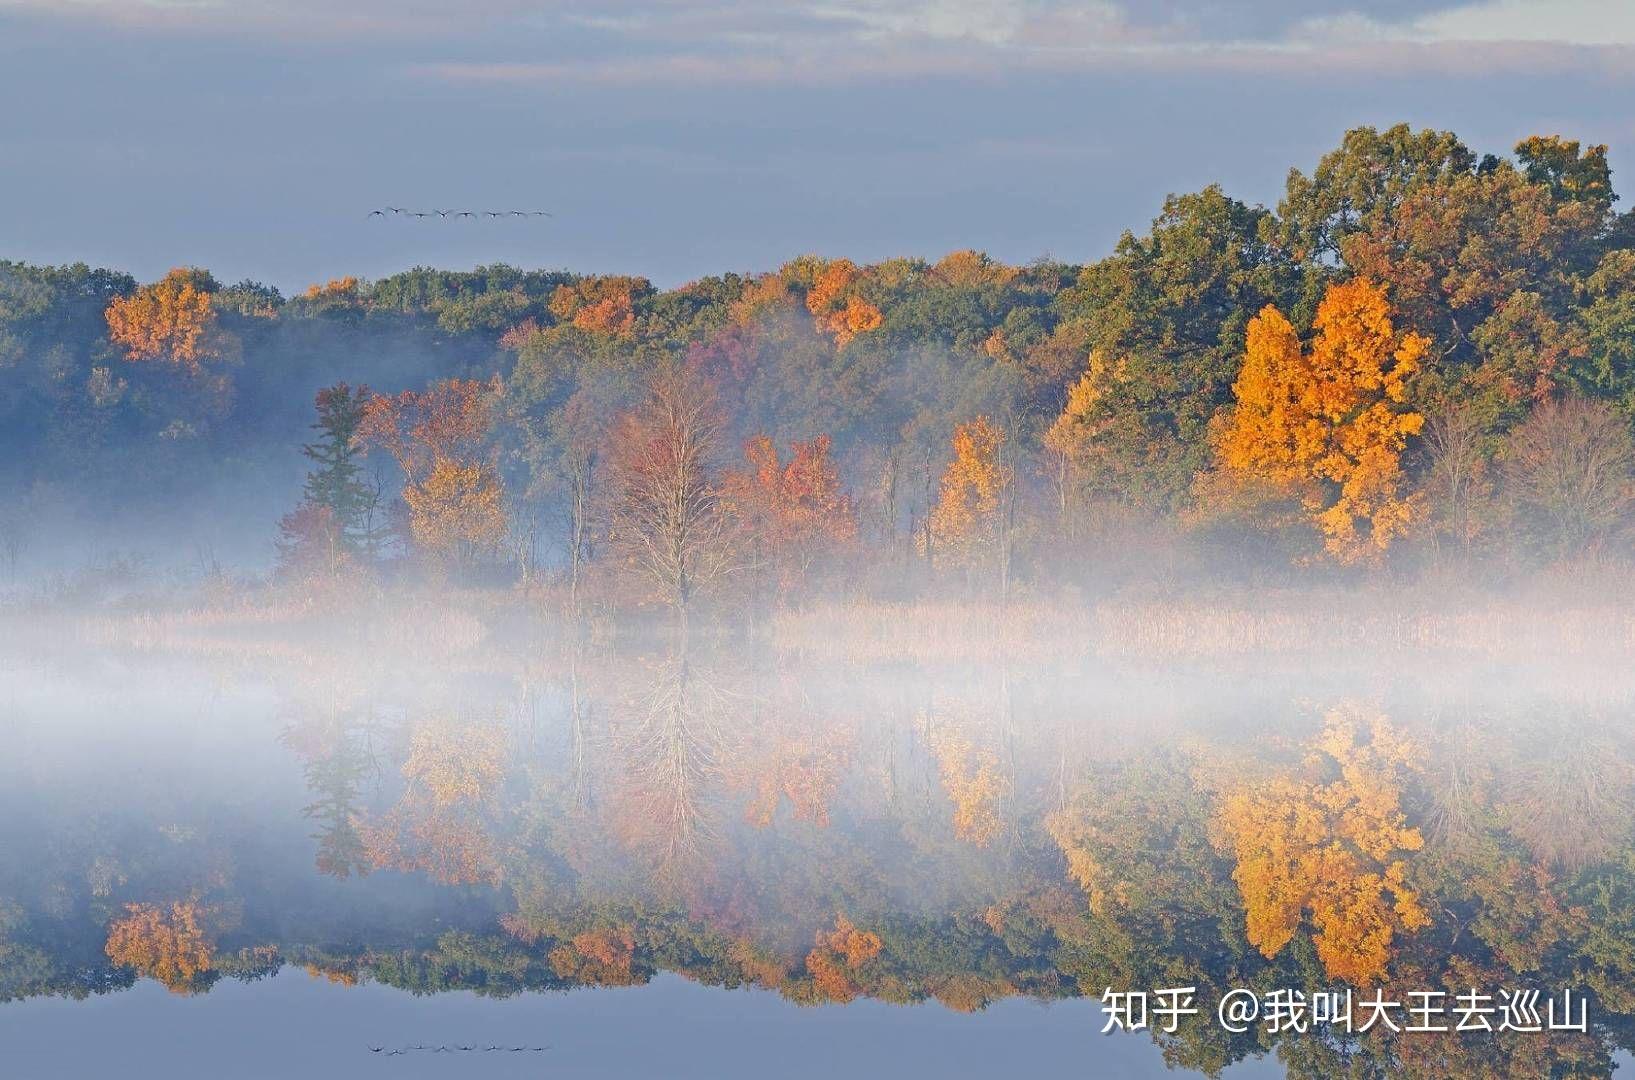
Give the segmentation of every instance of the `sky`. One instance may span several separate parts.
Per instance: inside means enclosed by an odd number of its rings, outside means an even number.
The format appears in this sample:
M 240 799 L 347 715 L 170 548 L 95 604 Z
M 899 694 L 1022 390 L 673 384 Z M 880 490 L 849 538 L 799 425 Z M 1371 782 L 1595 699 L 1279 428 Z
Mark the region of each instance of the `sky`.
M 1045 256 L 1082 263 L 1107 254 L 1123 230 L 1144 231 L 1167 195 L 1218 182 L 1239 199 L 1275 205 L 1291 165 L 1308 171 L 1350 126 L 1404 122 L 1455 131 L 1478 152 L 1506 152 L 1525 135 L 1549 132 L 1610 146 L 1613 168 L 1635 167 L 1635 4 L 1617 0 L 1176 0 L 1063 3 L 1052 0 L 713 0 L 463 0 L 0 0 L 0 258 L 115 266 L 151 280 L 175 265 L 205 265 L 221 280 L 257 279 L 290 291 L 349 273 L 372 278 L 420 264 L 462 269 L 484 263 L 644 274 L 663 287 L 726 270 L 765 270 L 807 251 L 865 261 L 975 247 L 1013 263 Z M 545 209 L 552 218 L 384 220 L 366 215 L 382 205 L 430 209 Z

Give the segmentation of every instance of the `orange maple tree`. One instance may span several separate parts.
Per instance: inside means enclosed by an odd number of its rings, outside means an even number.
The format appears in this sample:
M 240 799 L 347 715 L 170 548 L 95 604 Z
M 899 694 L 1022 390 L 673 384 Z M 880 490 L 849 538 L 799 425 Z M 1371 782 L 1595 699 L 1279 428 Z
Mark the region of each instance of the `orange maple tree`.
M 857 516 L 851 500 L 843 491 L 828 435 L 791 445 L 791 458 L 782 462 L 771 439 L 761 434 L 746 442 L 745 455 L 749 468 L 727 473 L 723 481 L 724 502 L 745 529 L 755 564 L 766 563 L 773 567 L 780 589 L 786 593 L 804 584 L 816 562 L 843 549 L 857 538 Z
M 1005 463 L 1002 451 L 1005 441 L 1004 432 L 986 416 L 980 416 L 956 426 L 952 440 L 954 455 L 942 477 L 938 501 L 931 515 L 931 528 L 937 544 L 957 556 L 969 558 L 996 539 L 1004 498 L 1013 480 L 1013 469 Z
M 819 331 L 833 335 L 837 347 L 843 347 L 859 334 L 879 329 L 883 324 L 883 315 L 877 307 L 856 294 L 855 287 L 861 276 L 858 267 L 849 259 L 837 259 L 827 264 L 806 293 L 806 304 Z
M 1332 711 L 1302 774 L 1287 774 L 1234 791 L 1225 798 L 1218 818 L 1224 844 L 1236 857 L 1235 877 L 1245 903 L 1247 937 L 1268 958 L 1274 957 L 1309 920 L 1318 957 L 1329 976 L 1363 986 L 1384 979 L 1395 935 L 1429 926 L 1430 919 L 1408 881 L 1407 855 L 1423 847 L 1420 831 L 1407 824 L 1401 806 L 1402 775 L 1415 759 L 1416 748 L 1384 719 L 1353 707 Z
M 115 964 L 133 968 L 140 974 L 157 980 L 174 993 L 190 993 L 198 976 L 210 970 L 214 951 L 213 944 L 201 925 L 201 912 L 195 900 L 173 902 L 168 908 L 150 904 L 126 904 L 127 914 L 110 925 L 104 951 Z
M 143 286 L 128 297 L 114 297 L 104 313 L 112 342 L 122 348 L 127 359 L 134 362 L 160 360 L 191 368 L 224 355 L 226 344 L 213 308 L 209 275 L 201 271 L 176 267 L 158 282 Z
M 862 990 L 855 979 L 859 970 L 883 952 L 883 942 L 877 934 L 859 929 L 844 915 L 837 915 L 833 931 L 819 931 L 815 937 L 816 946 L 806 957 L 806 968 L 812 976 L 817 993 L 825 1000 L 841 1003 L 853 1000 Z
M 409 510 L 409 531 L 419 545 L 445 556 L 458 558 L 462 552 L 497 548 L 506 530 L 502 483 L 487 441 L 493 421 L 492 401 L 503 391 L 500 381 L 447 379 L 420 391 L 407 390 L 395 395 L 374 395 L 366 404 L 355 435 L 360 444 L 385 450 L 398 464 L 404 475 L 403 498 Z
M 1216 455 L 1226 473 L 1274 484 L 1294 494 L 1325 539 L 1326 550 L 1339 561 L 1352 562 L 1377 557 L 1407 530 L 1417 513 L 1417 501 L 1403 492 L 1400 458 L 1409 437 L 1420 433 L 1424 418 L 1406 405 L 1408 386 L 1430 344 L 1421 334 L 1396 330 L 1383 288 L 1365 278 L 1330 286 L 1316 313 L 1314 342 L 1305 350 L 1287 317 L 1269 304 L 1249 323 L 1244 363 L 1234 387 L 1237 403 L 1218 437 Z

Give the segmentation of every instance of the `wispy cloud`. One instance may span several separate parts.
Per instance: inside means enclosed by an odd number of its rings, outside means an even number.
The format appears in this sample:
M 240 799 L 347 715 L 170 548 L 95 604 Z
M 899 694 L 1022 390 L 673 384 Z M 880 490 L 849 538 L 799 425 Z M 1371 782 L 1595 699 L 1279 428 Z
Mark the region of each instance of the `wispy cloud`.
M 0 0 L 0 21 L 9 11 L 41 19 L 89 19 L 163 32 L 284 34 L 294 49 L 311 38 L 368 40 L 376 56 L 418 76 L 453 82 L 508 84 L 575 82 L 654 85 L 668 82 L 823 83 L 936 75 L 984 75 L 1035 70 L 1249 70 L 1308 73 L 1376 66 L 1382 71 L 1429 70 L 1451 75 L 1578 66 L 1598 74 L 1627 77 L 1635 44 L 1635 5 L 1626 0 L 1450 0 L 1156 0 L 789 0 L 603 0 L 592 8 L 565 0 L 471 0 L 459 5 L 423 0 Z

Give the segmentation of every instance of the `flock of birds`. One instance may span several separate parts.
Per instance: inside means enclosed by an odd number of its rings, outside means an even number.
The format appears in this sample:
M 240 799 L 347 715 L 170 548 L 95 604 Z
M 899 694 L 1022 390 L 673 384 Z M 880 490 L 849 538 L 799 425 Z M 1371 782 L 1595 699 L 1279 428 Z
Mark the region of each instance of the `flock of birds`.
M 550 1046 L 511 1046 L 505 1047 L 494 1045 L 479 1048 L 473 1045 L 446 1046 L 448 1045 L 432 1046 L 421 1044 L 394 1048 L 370 1045 L 368 1049 L 373 1053 L 383 1053 L 387 1056 L 398 1056 L 413 1052 L 447 1053 L 464 1052 L 542 1052 L 548 1050 Z
M 449 209 L 417 210 L 389 206 L 372 210 L 365 216 L 372 218 L 402 217 L 419 219 L 440 218 L 438 219 L 484 217 L 493 219 L 508 218 L 551 217 L 552 213 L 541 210 L 484 210 L 480 211 Z

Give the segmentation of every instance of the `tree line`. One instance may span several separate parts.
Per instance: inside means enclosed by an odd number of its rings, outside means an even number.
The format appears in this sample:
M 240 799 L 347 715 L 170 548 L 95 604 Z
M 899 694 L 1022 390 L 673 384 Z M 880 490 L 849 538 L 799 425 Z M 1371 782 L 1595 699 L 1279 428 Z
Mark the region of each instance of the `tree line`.
M 640 277 L 483 268 L 464 274 L 422 268 L 373 282 L 343 277 L 289 298 L 252 281 L 229 286 L 194 268 L 143 285 L 113 271 L 0 264 L 0 403 L 13 505 L 4 531 L 14 567 L 41 506 L 102 515 L 238 488 L 294 503 L 278 526 L 279 575 L 307 587 L 387 576 L 552 588 L 570 607 L 716 603 L 754 611 L 836 591 L 894 597 L 950 592 L 1002 599 L 1114 581 L 1137 549 L 1182 575 L 1350 576 L 1460 565 L 1503 579 L 1563 559 L 1623 557 L 1635 494 L 1635 215 L 1617 212 L 1606 149 L 1548 135 L 1522 140 L 1509 157 L 1475 153 L 1451 132 L 1356 128 L 1308 174 L 1293 169 L 1276 209 L 1244 204 L 1215 186 L 1168 198 L 1150 228 L 1091 265 L 1005 265 L 974 251 L 869 264 L 804 255 L 769 273 L 718 275 L 662 291 Z M 308 460 L 298 497 L 293 463 L 298 444 Z

